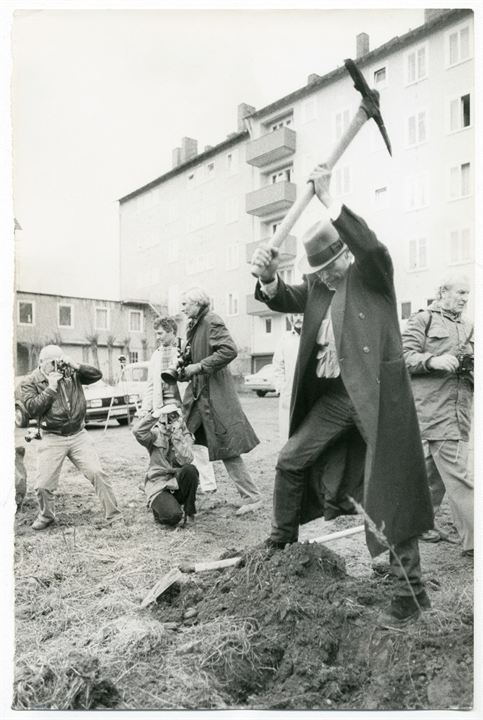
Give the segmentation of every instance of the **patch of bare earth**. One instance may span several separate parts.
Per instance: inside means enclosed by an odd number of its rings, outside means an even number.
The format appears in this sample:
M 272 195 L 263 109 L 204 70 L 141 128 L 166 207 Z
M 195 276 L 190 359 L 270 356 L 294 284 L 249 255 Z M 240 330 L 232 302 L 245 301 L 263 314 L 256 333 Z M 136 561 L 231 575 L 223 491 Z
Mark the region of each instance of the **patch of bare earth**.
M 90 429 L 124 510 L 125 525 L 107 527 L 89 484 L 72 468 L 64 472 L 58 496 L 56 525 L 39 534 L 29 529 L 36 512 L 32 491 L 16 521 L 16 673 L 13 704 L 16 709 L 198 709 L 223 708 L 310 709 L 464 709 L 472 706 L 473 646 L 472 567 L 457 544 L 443 542 L 433 545 L 421 544 L 423 567 L 433 607 L 417 622 L 401 630 L 380 628 L 377 617 L 391 596 L 391 580 L 382 567 L 376 575 L 361 533 L 323 545 L 301 542 L 271 554 L 260 545 L 269 532 L 274 468 L 278 447 L 276 398 L 242 397 L 245 409 L 262 443 L 245 458 L 266 499 L 262 511 L 236 518 L 237 495 L 221 464 L 215 464 L 219 490 L 214 495 L 200 495 L 195 529 L 170 531 L 154 523 L 139 489 L 147 457 L 126 428 Z M 160 577 L 179 564 L 218 558 L 236 551 L 244 556 L 241 567 L 185 576 L 149 607 L 141 610 L 141 601 Z M 316 521 L 302 528 L 301 541 L 362 523 L 359 517 L 342 517 L 332 522 Z M 26 449 L 30 487 L 33 479 L 34 443 Z M 440 520 L 450 539 L 455 539 L 446 508 Z

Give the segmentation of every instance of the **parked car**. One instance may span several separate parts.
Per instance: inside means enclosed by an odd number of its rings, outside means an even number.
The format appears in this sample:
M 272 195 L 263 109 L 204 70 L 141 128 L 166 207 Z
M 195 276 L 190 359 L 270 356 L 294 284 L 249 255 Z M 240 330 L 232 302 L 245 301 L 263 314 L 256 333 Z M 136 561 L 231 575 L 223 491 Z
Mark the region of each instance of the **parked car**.
M 267 364 L 256 373 L 245 376 L 245 386 L 246 388 L 254 391 L 260 398 L 271 392 L 277 392 L 274 383 L 274 370 L 272 364 Z
M 85 423 L 96 422 L 105 422 L 107 418 L 114 419 L 121 425 L 127 425 L 135 414 L 140 404 L 141 399 L 139 392 L 132 393 L 128 387 L 121 381 L 115 385 L 110 385 L 101 380 L 83 387 L 87 405 Z
M 123 372 L 119 380 L 119 382 L 123 384 L 128 393 L 137 394 L 142 398 L 144 394 L 147 385 L 149 361 L 138 361 L 140 362 L 129 363 L 124 366 Z
M 119 425 L 126 425 L 134 415 L 140 405 L 141 397 L 139 390 L 133 391 L 129 385 L 122 382 L 110 386 L 103 379 L 83 387 L 86 400 L 86 423 L 97 422 L 105 422 L 108 417 L 117 421 Z M 18 376 L 15 382 L 15 423 L 17 427 L 27 427 L 30 422 L 37 422 L 30 418 L 22 399 L 21 385 L 27 376 Z

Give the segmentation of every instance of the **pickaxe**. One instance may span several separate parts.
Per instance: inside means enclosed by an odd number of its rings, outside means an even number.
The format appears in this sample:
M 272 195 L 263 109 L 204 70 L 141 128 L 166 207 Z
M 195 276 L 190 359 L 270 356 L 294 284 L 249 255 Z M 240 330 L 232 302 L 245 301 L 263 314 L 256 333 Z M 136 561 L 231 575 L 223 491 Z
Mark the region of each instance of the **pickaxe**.
M 324 164 L 331 170 L 341 157 L 349 145 L 365 123 L 370 119 L 374 119 L 381 133 L 388 151 L 392 156 L 391 144 L 380 112 L 378 91 L 370 88 L 361 72 L 352 59 L 347 59 L 343 62 L 354 83 L 354 87 L 362 94 L 362 101 L 356 114 Z M 312 182 L 308 182 L 302 194 L 294 203 L 270 240 L 269 248 L 279 248 L 314 195 L 314 186 Z M 257 277 L 256 266 L 253 266 L 253 274 Z

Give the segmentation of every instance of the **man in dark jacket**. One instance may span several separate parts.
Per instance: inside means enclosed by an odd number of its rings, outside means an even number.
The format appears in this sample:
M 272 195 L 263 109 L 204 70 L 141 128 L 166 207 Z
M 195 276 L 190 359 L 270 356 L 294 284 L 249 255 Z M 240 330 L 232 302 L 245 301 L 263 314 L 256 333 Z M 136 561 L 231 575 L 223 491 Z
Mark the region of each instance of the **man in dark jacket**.
M 42 531 L 54 522 L 54 493 L 57 488 L 62 465 L 67 456 L 92 484 L 103 507 L 106 519 L 110 522 L 122 517 L 111 485 L 106 474 L 102 469 L 97 453 L 84 426 L 86 403 L 82 386 L 95 382 L 102 377 L 102 372 L 91 366 L 77 363 L 63 355 L 61 348 L 55 345 L 47 345 L 40 351 L 39 366 L 24 382 L 22 388 L 24 404 L 30 416 L 39 419 L 43 437 L 37 447 L 37 469 L 35 489 L 39 506 L 39 513 L 31 528 Z
M 197 443 L 207 446 L 210 460 L 222 460 L 242 499 L 242 504 L 236 512 L 238 516 L 256 510 L 261 506 L 261 494 L 249 473 L 241 456 L 257 445 L 259 441 L 241 407 L 228 365 L 237 355 L 237 349 L 222 319 L 209 310 L 210 300 L 202 288 L 192 288 L 182 295 L 182 309 L 189 319 L 186 338 L 190 353 L 190 361 L 184 371 L 189 383 L 183 399 L 183 407 L 188 428 L 194 436 Z
M 431 606 L 421 580 L 418 536 L 434 525 L 417 420 L 407 372 L 402 354 L 391 259 L 385 246 L 380 243 L 361 218 L 331 199 L 330 192 L 330 171 L 319 165 L 311 176 L 317 196 L 326 207 L 332 222 L 319 222 L 308 230 L 304 238 L 303 283 L 288 287 L 277 274 L 278 256 L 267 248 L 257 248 L 252 261 L 259 277 L 255 296 L 274 310 L 285 313 L 304 312 L 304 320 L 292 394 L 290 436 L 279 456 L 276 470 L 272 532 L 268 544 L 278 547 L 297 540 L 299 524 L 321 516 L 330 519 L 340 514 L 356 512 L 351 498 L 363 504 L 367 516 L 366 541 L 373 557 L 390 547 L 391 568 L 396 580 L 396 593 L 385 617 L 387 621 L 402 624 L 418 616 L 421 608 Z

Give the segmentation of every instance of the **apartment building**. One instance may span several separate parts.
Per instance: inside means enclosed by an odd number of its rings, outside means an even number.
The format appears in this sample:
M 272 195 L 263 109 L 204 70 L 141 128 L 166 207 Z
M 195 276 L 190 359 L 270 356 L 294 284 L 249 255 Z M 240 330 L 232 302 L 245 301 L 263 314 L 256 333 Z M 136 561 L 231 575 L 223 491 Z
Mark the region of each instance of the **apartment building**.
M 308 172 L 328 155 L 358 109 L 361 98 L 343 65 L 323 76 L 311 74 L 305 86 L 257 111 L 244 103 L 238 107 L 238 131 L 218 145 L 198 153 L 196 141 L 186 137 L 173 154 L 173 169 L 120 200 L 121 296 L 139 297 L 151 302 L 164 303 L 173 314 L 179 311 L 180 292 L 196 284 L 204 287 L 212 299 L 213 308 L 225 319 L 241 351 L 234 372 L 254 370 L 270 360 L 287 320 L 253 299 L 254 282 L 247 264 L 257 243 L 270 238 L 305 184 Z M 394 151 L 390 158 L 374 121 L 366 123 L 333 171 L 333 195 L 363 216 L 392 254 L 401 321 L 432 300 L 439 278 L 455 270 L 473 276 L 474 208 L 474 101 L 473 16 L 472 10 L 428 10 L 421 26 L 372 50 L 366 32 L 356 37 L 356 61 L 370 85 L 379 91 L 381 109 Z M 297 266 L 302 234 L 323 212 L 318 200 L 313 200 L 282 247 L 281 275 L 290 282 L 300 279 Z
M 16 353 L 16 375 L 25 375 L 37 366 L 39 352 L 44 345 L 52 343 L 58 345 L 74 360 L 94 365 L 102 371 L 105 380 L 112 381 L 118 378 L 120 369 L 118 358 L 122 353 L 130 363 L 148 359 L 155 348 L 153 321 L 156 316 L 156 310 L 143 301 L 131 301 L 123 302 L 17 291 L 16 296 L 16 316 L 15 331 Z

